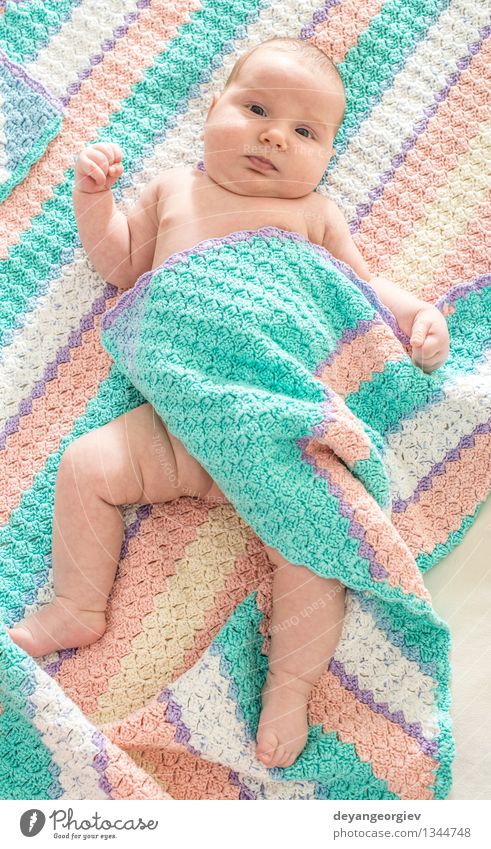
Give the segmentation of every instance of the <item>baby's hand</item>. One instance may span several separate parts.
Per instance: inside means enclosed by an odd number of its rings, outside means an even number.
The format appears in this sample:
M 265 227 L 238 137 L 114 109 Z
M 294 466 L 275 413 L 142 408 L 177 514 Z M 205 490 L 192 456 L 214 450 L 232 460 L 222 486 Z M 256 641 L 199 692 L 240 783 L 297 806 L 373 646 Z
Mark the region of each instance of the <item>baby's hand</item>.
M 410 343 L 413 348 L 412 361 L 425 372 L 428 373 L 440 367 L 448 357 L 450 345 L 449 335 L 446 320 L 438 308 L 430 304 L 418 310 L 414 317 L 410 337 Z
M 75 167 L 75 188 L 81 192 L 94 193 L 110 189 L 123 172 L 123 167 L 121 161 L 123 157 L 122 151 L 118 144 L 109 142 L 103 142 L 88 146 L 82 151 L 77 159 Z

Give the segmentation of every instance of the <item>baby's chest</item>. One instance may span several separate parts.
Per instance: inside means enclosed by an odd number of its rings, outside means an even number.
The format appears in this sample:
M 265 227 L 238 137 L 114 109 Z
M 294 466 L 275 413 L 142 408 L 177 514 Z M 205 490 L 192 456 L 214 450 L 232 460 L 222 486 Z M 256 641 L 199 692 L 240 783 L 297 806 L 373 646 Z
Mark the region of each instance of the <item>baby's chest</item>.
M 156 257 L 161 263 L 169 254 L 187 249 L 201 241 L 212 238 L 222 238 L 234 232 L 242 230 L 255 230 L 265 227 L 275 227 L 300 234 L 314 243 L 322 244 L 324 233 L 324 222 L 320 204 L 311 199 L 246 198 L 238 195 L 234 196 L 225 203 L 219 196 L 202 198 L 197 202 L 196 197 L 183 192 L 180 196 L 174 195 L 166 204 L 160 219 Z

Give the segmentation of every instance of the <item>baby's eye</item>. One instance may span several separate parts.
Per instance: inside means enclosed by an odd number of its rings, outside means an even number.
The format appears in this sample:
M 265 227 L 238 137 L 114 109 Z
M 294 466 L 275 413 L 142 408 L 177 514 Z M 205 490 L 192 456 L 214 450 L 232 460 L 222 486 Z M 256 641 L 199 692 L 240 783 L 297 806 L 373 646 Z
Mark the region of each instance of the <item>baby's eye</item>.
M 263 107 L 262 107 L 257 104 L 251 104 L 250 108 L 256 108 L 262 110 L 264 113 L 264 111 Z M 256 112 L 255 114 L 257 114 Z
M 310 134 L 313 138 L 311 131 L 306 128 L 297 128 L 297 132 L 300 132 L 298 131 L 303 130 Z M 303 136 L 306 137 L 308 136 Z

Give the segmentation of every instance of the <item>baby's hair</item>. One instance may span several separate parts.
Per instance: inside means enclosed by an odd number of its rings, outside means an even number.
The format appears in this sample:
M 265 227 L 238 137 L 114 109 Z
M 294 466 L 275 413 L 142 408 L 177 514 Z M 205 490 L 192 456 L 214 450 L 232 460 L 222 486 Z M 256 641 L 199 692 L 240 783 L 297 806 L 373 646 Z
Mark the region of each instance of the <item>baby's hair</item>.
M 258 49 L 269 46 L 291 52 L 297 51 L 305 62 L 314 70 L 320 68 L 324 70 L 336 80 L 345 96 L 345 92 L 343 80 L 335 64 L 325 52 L 312 42 L 296 38 L 275 36 L 260 43 L 239 57 L 235 63 L 224 85 L 224 90 L 235 82 L 244 63 Z M 343 121 L 346 109 L 346 100 L 344 100 L 343 112 L 336 126 L 335 135 Z

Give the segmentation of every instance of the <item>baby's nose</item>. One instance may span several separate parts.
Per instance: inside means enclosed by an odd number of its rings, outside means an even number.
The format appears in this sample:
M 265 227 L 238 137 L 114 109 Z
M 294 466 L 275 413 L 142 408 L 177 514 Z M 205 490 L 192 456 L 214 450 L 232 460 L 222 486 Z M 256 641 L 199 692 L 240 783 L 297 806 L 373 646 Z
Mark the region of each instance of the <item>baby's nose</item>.
M 260 141 L 264 144 L 275 145 L 283 149 L 286 143 L 285 139 L 285 135 L 280 129 L 276 127 L 272 127 L 267 130 L 263 130 L 260 135 Z

